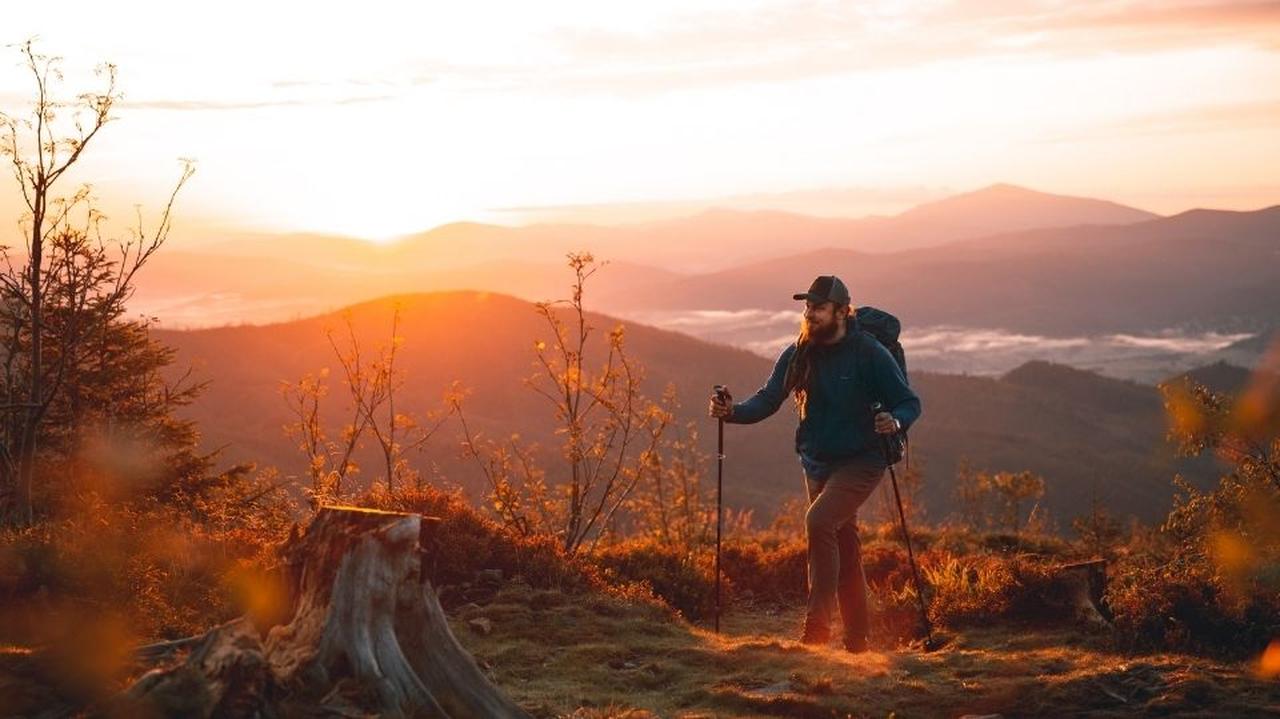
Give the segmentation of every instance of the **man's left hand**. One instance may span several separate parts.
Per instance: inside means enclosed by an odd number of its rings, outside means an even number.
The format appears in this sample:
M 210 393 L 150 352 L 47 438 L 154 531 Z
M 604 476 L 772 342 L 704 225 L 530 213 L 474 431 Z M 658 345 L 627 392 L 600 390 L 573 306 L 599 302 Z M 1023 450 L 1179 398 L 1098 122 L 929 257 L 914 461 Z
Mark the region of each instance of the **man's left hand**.
M 901 430 L 900 422 L 889 412 L 880 412 L 874 417 L 875 425 L 875 431 L 880 434 L 893 434 Z

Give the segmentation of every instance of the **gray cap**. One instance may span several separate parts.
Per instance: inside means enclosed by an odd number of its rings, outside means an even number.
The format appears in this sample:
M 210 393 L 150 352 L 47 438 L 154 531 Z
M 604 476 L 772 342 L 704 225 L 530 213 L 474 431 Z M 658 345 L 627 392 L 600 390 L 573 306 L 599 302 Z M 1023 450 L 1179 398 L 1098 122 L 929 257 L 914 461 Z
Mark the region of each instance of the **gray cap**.
M 833 275 L 817 277 L 810 286 L 807 292 L 794 294 L 793 299 L 798 300 L 806 300 L 818 303 L 831 302 L 841 305 L 849 305 L 851 300 L 850 295 L 844 283 L 837 277 Z

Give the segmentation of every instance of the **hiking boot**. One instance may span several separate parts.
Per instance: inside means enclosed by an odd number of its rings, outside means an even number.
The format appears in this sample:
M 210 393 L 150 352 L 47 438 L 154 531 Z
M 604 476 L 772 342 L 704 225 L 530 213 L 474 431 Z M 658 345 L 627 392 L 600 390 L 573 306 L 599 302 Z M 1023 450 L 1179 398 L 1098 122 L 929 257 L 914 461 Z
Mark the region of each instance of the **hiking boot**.
M 845 650 L 851 653 L 862 653 L 868 651 L 868 643 L 866 637 L 845 637 L 843 642 Z
M 806 626 L 802 636 L 800 642 L 807 645 L 826 645 L 830 640 L 830 632 L 819 628 Z

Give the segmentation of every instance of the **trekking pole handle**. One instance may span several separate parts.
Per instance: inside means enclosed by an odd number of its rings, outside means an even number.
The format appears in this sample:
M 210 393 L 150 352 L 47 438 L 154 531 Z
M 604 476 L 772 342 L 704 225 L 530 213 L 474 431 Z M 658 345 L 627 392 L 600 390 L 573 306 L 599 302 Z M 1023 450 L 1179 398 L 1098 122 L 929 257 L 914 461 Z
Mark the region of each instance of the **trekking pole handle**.
M 871 409 L 873 416 L 873 420 L 877 416 L 883 411 L 884 411 L 882 403 L 878 401 L 874 401 L 871 405 Z
M 871 405 L 872 415 L 873 413 L 873 418 L 882 412 L 885 411 L 882 403 L 878 401 L 874 401 Z M 887 438 L 882 436 L 883 440 L 884 438 L 887 444 Z M 898 425 L 900 432 L 901 430 L 901 424 Z M 897 421 L 895 417 L 895 422 Z
M 718 400 L 722 402 L 727 402 L 729 397 L 728 386 L 716 384 L 713 388 L 715 394 Z M 724 460 L 723 439 L 724 426 L 725 422 L 722 416 L 718 423 L 719 437 L 718 458 Z
M 881 440 L 882 448 L 886 461 L 889 461 L 889 451 L 888 438 L 883 435 L 879 435 Z M 882 403 L 878 401 L 874 401 L 871 405 L 871 409 L 873 416 L 873 420 L 883 409 Z

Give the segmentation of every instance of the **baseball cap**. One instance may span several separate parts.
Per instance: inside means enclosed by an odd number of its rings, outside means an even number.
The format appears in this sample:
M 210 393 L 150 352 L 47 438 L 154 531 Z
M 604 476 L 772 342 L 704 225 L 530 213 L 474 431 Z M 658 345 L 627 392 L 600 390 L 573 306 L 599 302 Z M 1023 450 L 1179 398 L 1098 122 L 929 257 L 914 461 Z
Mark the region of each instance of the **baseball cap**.
M 807 292 L 797 293 L 792 298 L 796 300 L 808 300 L 816 303 L 831 302 L 841 305 L 848 305 L 850 301 L 850 295 L 844 283 L 837 277 L 833 275 L 817 277 L 810 286 Z

